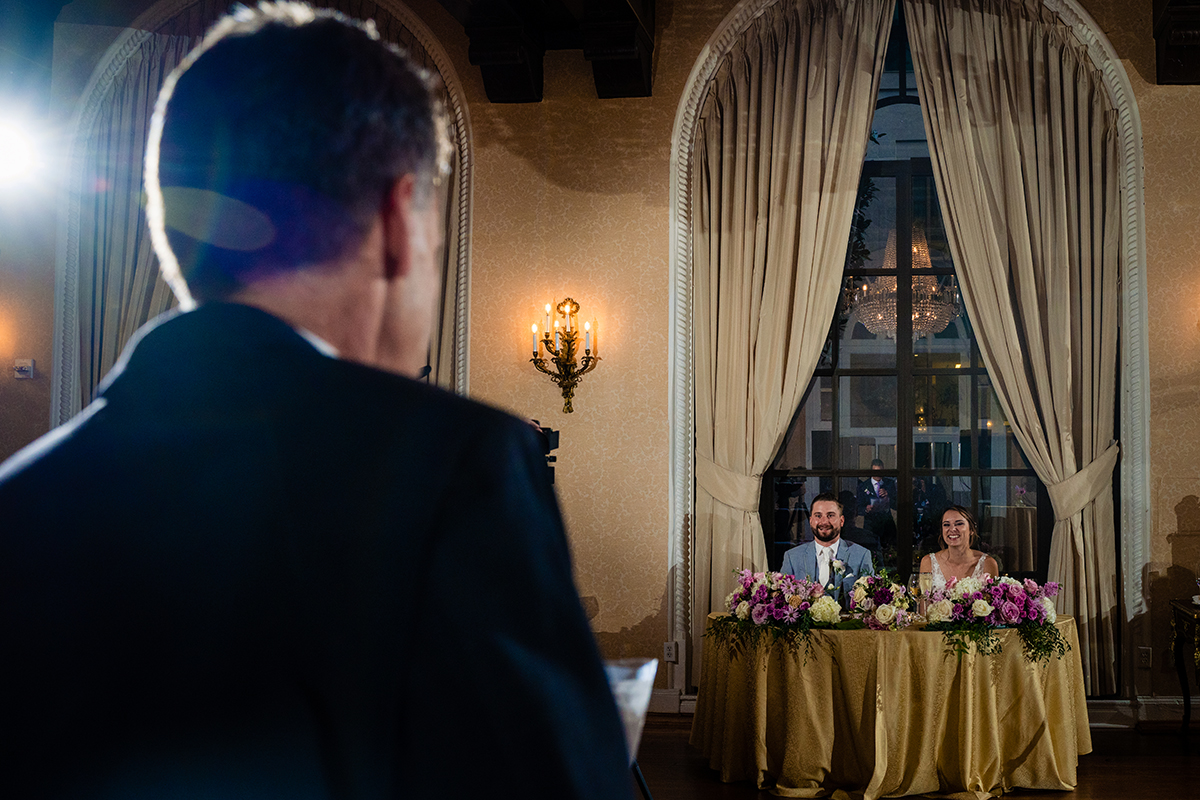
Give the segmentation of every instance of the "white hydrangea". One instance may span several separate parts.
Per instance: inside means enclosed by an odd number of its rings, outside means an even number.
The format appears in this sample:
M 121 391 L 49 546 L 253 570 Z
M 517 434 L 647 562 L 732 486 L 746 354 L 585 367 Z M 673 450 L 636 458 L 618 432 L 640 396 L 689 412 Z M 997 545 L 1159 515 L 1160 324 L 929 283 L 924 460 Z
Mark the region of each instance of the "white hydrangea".
M 952 619 L 953 605 L 949 599 L 944 599 L 931 604 L 927 610 L 927 618 L 930 623 L 948 622 Z
M 1047 623 L 1054 624 L 1057 618 L 1056 608 L 1052 599 L 1048 597 L 1042 597 L 1040 600 L 1045 610 Z
M 742 601 L 737 607 L 735 613 L 738 619 L 745 620 L 749 618 L 750 614 L 750 603 L 747 601 Z
M 993 606 L 983 599 L 976 599 L 972 605 L 972 614 L 977 617 L 982 618 L 987 616 L 993 612 L 994 610 Z
M 732 603 L 739 593 L 740 593 L 741 589 L 740 588 L 733 591 L 726 597 L 725 602 L 725 607 L 730 608 Z
M 973 593 L 982 591 L 983 587 L 982 581 L 973 577 L 968 577 L 959 581 L 954 588 L 954 592 L 960 597 L 968 595 Z
M 896 620 L 896 608 L 889 604 L 885 604 L 878 607 L 874 613 L 876 620 L 884 625 L 890 626 Z
M 838 622 L 840 618 L 840 605 L 828 595 L 824 595 L 816 600 L 811 607 L 810 612 L 814 620 L 819 623 L 825 623 L 832 624 Z
M 1003 576 L 998 579 L 998 583 L 1012 586 L 1024 590 L 1023 584 L 1019 581 L 1009 576 Z

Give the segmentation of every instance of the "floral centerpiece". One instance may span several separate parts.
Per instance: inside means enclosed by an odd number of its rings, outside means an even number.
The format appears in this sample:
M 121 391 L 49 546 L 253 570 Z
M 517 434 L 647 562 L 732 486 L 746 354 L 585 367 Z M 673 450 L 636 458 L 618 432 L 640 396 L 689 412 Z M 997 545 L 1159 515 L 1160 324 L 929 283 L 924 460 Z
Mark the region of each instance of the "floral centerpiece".
M 705 635 L 716 637 L 736 647 L 783 640 L 794 650 L 802 641 L 808 648 L 810 630 L 814 628 L 831 628 L 839 623 L 841 606 L 825 592 L 819 583 L 776 572 L 752 572 L 748 570 L 735 571 L 739 586 L 725 598 L 731 616 L 715 618 Z
M 855 583 L 849 597 L 849 608 L 852 616 L 872 630 L 895 630 L 906 627 L 921 619 L 911 610 L 913 598 L 904 586 L 897 582 L 886 569 L 879 574 L 862 576 Z
M 972 642 L 982 655 L 1000 651 L 996 630 L 1003 627 L 1016 627 L 1027 659 L 1034 662 L 1048 661 L 1051 656 L 1063 657 L 1069 645 L 1055 626 L 1056 612 L 1052 598 L 1058 594 L 1059 585 L 1050 581 L 1043 586 L 1029 579 L 1021 581 L 1006 576 L 997 579 L 985 574 L 982 578 L 949 579 L 945 588 L 932 590 L 928 598 L 927 629 L 944 631 L 949 647 L 961 656 Z

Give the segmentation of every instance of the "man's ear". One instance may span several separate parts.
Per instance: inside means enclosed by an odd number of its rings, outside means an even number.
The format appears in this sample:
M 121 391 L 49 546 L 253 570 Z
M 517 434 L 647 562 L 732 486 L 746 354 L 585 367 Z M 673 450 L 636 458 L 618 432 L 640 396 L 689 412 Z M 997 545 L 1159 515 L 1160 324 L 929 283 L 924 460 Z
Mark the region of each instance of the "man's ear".
M 405 276 L 409 271 L 412 263 L 410 254 L 412 217 L 416 187 L 415 177 L 411 174 L 406 174 L 395 180 L 385 194 L 381 210 L 384 239 L 384 261 L 385 277 L 390 280 Z

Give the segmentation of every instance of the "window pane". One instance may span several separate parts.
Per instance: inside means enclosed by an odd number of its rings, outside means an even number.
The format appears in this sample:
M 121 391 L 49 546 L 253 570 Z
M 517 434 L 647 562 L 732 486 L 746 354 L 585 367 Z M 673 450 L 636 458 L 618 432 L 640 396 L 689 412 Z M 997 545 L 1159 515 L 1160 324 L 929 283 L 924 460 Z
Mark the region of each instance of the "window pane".
M 914 367 L 918 369 L 967 369 L 971 367 L 971 344 L 974 336 L 964 312 L 960 314 L 938 333 L 913 339 Z
M 979 378 L 978 394 L 979 458 L 979 466 L 983 469 L 1030 469 L 1030 466 L 1023 456 L 988 377 L 982 374 Z
M 814 380 L 807 395 L 801 405 L 773 466 L 776 470 L 813 469 L 832 469 L 832 378 L 820 377 Z
M 1034 572 L 1037 567 L 1037 537 L 1036 478 L 1032 476 L 989 476 L 981 479 L 980 509 L 983 515 L 979 521 L 984 550 L 997 559 L 1002 574 L 1008 572 Z
M 873 459 L 882 459 L 886 469 L 896 469 L 897 413 L 896 409 L 897 377 L 893 376 L 845 376 L 840 379 L 839 392 L 839 424 L 838 431 L 840 464 L 841 468 L 870 470 Z
M 912 466 L 918 469 L 956 469 L 969 467 L 970 435 L 970 376 L 942 375 L 913 377 L 914 405 L 913 438 L 914 446 Z
M 930 551 L 940 550 L 940 527 L 941 515 L 950 504 L 948 487 L 949 483 L 948 479 L 935 475 L 923 475 L 913 477 L 913 490 L 914 550 L 922 555 Z

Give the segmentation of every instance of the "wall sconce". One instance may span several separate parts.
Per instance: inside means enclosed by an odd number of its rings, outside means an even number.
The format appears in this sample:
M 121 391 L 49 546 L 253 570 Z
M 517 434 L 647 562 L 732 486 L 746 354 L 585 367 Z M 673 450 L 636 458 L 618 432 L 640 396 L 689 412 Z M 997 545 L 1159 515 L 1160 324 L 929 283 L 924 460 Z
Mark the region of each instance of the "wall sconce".
M 593 322 L 585 322 L 583 332 L 583 359 L 577 362 L 576 356 L 578 347 L 579 329 L 576 318 L 580 305 L 569 297 L 554 306 L 555 314 L 551 327 L 551 303 L 546 303 L 543 336 L 539 341 L 537 322 L 531 326 L 533 356 L 530 360 L 537 370 L 547 375 L 561 388 L 564 401 L 564 413 L 573 413 L 572 401 L 575 389 L 583 375 L 594 369 L 600 358 L 593 354 Z M 546 350 L 546 358 L 542 356 L 541 348 Z M 563 321 L 560 325 L 559 316 Z M 550 366 L 546 365 L 549 358 Z

